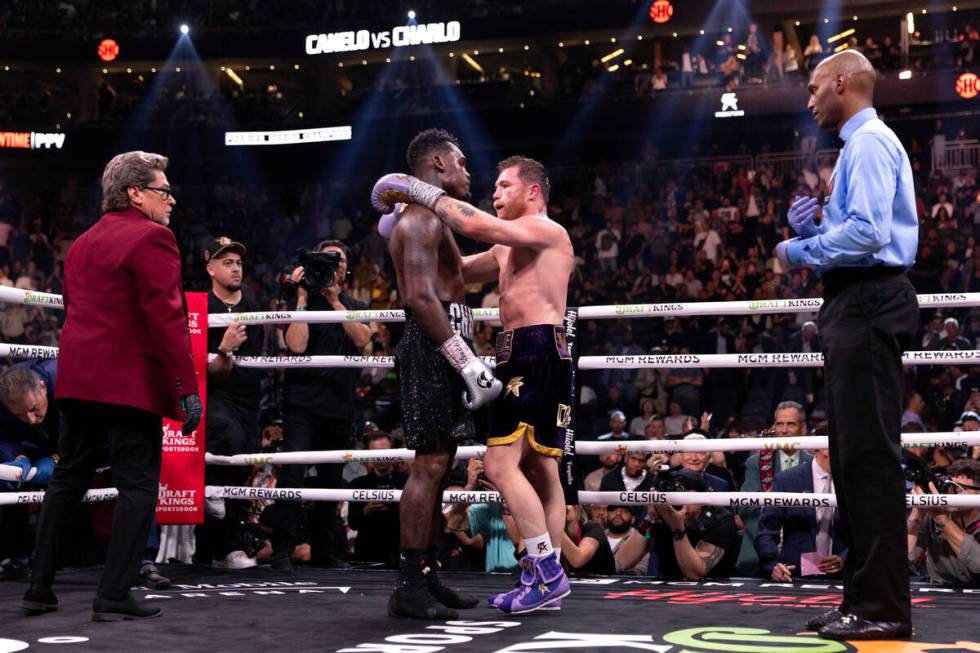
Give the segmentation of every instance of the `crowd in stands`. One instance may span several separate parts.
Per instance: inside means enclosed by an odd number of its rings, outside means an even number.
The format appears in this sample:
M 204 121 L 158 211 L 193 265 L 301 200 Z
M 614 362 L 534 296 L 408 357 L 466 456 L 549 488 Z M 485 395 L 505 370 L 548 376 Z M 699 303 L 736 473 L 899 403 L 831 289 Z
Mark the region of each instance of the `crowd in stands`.
M 568 228 L 576 255 L 568 306 L 819 298 L 822 290 L 819 277 L 808 269 L 785 271 L 773 255 L 774 244 L 789 235 L 785 213 L 792 196 L 825 192 L 833 162 L 814 158 L 781 175 L 767 165 L 751 166 L 714 160 L 708 166 L 677 174 L 664 168 L 640 182 L 628 166 L 596 166 L 585 183 L 558 179 L 548 214 Z M 820 368 L 710 369 L 593 370 L 577 375 L 581 395 L 575 420 L 578 439 L 738 438 L 770 432 L 804 435 L 826 418 Z M 351 194 L 340 182 L 271 189 L 222 181 L 181 198 L 173 223 L 184 257 L 185 288 L 204 291 L 210 288 L 201 257 L 205 245 L 221 234 L 246 244 L 245 281 L 264 307 L 277 308 L 282 272 L 291 268 L 292 251 L 330 237 L 352 247 L 350 294 L 375 309 L 400 307 L 385 243 L 360 202 L 338 203 L 324 199 Z M 582 572 L 664 574 L 692 578 L 740 572 L 777 576 L 786 570 L 755 551 L 766 515 L 732 514 L 723 509 L 687 510 L 682 516 L 656 511 L 569 507 L 567 530 L 569 564 Z M 814 312 L 802 314 L 580 321 L 576 347 L 582 355 L 820 352 L 820 335 Z M 915 171 L 920 227 L 918 260 L 910 275 L 919 293 L 980 292 L 980 253 L 976 246 L 980 205 L 975 169 L 943 174 L 917 166 Z M 95 206 L 61 187 L 24 195 L 8 185 L 0 189 L 0 285 L 60 293 L 61 267 L 72 237 L 93 218 Z M 583 459 L 585 486 L 594 489 L 649 489 L 662 466 L 677 470 L 677 483 L 697 491 L 771 488 L 774 480 L 767 471 L 811 462 L 791 451 L 781 463 L 738 454 L 630 455 Z M 980 430 L 980 366 L 935 365 L 906 368 L 906 432 Z M 504 506 L 489 504 L 447 511 L 443 565 L 459 569 L 512 569 L 515 563 Z M 387 369 L 368 369 L 358 378 L 359 424 L 364 447 L 400 446 L 397 381 Z M 392 542 L 398 512 L 391 504 L 348 505 L 338 518 L 338 538 L 347 538 L 352 559 L 388 563 L 394 550 L 378 546 L 378 532 Z M 980 350 L 980 312 L 975 308 L 923 309 L 918 350 Z M 63 313 L 8 302 L 0 314 L 2 342 L 56 346 Z M 659 525 L 676 519 L 714 535 L 709 545 L 724 549 L 711 568 L 674 565 L 657 534 Z M 975 469 L 957 460 L 980 460 L 980 447 L 923 449 L 914 453 L 930 471 L 953 466 L 962 488 L 980 485 Z M 350 464 L 344 474 L 351 487 L 400 487 L 405 464 Z M 290 434 L 277 431 L 280 375 L 272 372 L 263 387 L 267 451 Z M 391 355 L 398 338 L 398 325 L 376 324 L 365 353 Z M 458 465 L 451 484 L 464 489 L 490 489 L 476 462 Z M 264 505 L 256 504 L 249 518 L 256 535 L 248 557 L 270 555 L 260 524 Z M 467 287 L 468 304 L 493 308 L 500 299 L 496 286 Z M 495 326 L 484 321 L 474 337 L 478 354 L 493 355 Z M 282 332 L 271 326 L 263 330 L 263 352 L 284 354 Z M 256 467 L 252 483 L 274 485 L 276 466 Z M 489 211 L 489 193 L 474 186 L 476 203 Z M 796 413 L 780 427 L 780 411 Z M 944 577 L 933 563 L 928 572 L 935 579 Z M 634 531 L 655 544 L 640 546 Z M 291 198 L 287 208 L 276 204 L 282 195 Z

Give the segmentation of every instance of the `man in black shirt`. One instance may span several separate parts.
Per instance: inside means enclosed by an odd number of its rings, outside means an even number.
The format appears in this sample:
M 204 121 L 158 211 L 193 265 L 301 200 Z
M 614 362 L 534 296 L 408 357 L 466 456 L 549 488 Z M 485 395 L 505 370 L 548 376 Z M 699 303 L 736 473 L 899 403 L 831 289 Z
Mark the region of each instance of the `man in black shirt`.
M 258 407 L 260 391 L 261 370 L 237 367 L 234 362 L 236 355 L 262 355 L 261 328 L 236 322 L 223 329 L 208 329 L 208 352 L 219 354 L 208 365 L 206 427 L 206 447 L 208 452 L 219 455 L 252 454 L 258 450 L 260 432 Z M 211 290 L 208 294 L 208 314 L 257 312 L 263 310 L 250 287 L 243 285 L 245 246 L 226 237 L 219 237 L 209 245 L 204 254 L 207 270 L 212 282 Z M 248 502 L 207 498 L 205 522 L 202 528 L 205 541 L 204 552 L 216 567 L 238 569 L 254 567 L 257 562 L 243 551 L 242 524 Z M 223 486 L 243 486 L 251 472 L 247 466 L 213 466 L 206 467 L 206 484 Z
M 350 368 L 292 368 L 286 370 L 283 402 L 284 422 L 284 451 L 332 450 L 349 448 L 355 410 L 354 392 L 359 370 Z M 285 332 L 285 339 L 291 354 L 320 355 L 355 355 L 370 342 L 371 331 L 367 323 L 345 322 L 341 324 L 321 324 L 291 323 Z M 349 250 L 341 241 L 327 240 L 318 245 L 317 252 L 336 252 L 341 260 L 328 286 L 308 291 L 303 285 L 304 269 L 301 265 L 290 274 L 297 287 L 297 311 L 362 310 L 368 307 L 344 292 L 348 278 Z M 324 567 L 343 566 L 334 547 L 335 502 L 315 502 L 310 518 L 311 564 Z M 274 505 L 277 526 L 271 540 L 273 548 L 272 567 L 282 571 L 292 570 L 290 556 L 299 539 L 302 509 L 298 502 L 280 501 Z M 317 464 L 316 487 L 339 488 L 343 486 L 342 465 Z M 306 465 L 285 465 L 280 472 L 277 485 L 283 488 L 302 488 Z
M 397 567 L 398 563 L 400 520 L 398 503 L 383 502 L 350 502 L 349 507 L 348 522 L 351 529 L 358 531 L 354 546 L 354 559 L 363 561 L 383 562 L 392 567 Z M 406 475 L 398 470 L 395 463 L 385 462 L 366 462 L 367 474 L 353 479 L 350 484 L 351 489 L 402 489 L 407 479 Z M 367 449 L 392 449 L 392 438 L 384 431 L 376 431 L 365 435 Z
M 617 568 L 624 569 L 632 567 L 651 549 L 655 551 L 659 566 L 659 577 L 682 578 L 686 580 L 701 580 L 706 577 L 726 577 L 734 574 L 740 542 L 733 514 L 727 508 L 711 506 L 689 505 L 679 508 L 658 504 L 650 507 L 650 514 L 635 532 L 629 536 L 616 553 Z M 679 486 L 680 491 L 707 492 L 707 486 L 697 473 L 685 470 L 670 473 Z

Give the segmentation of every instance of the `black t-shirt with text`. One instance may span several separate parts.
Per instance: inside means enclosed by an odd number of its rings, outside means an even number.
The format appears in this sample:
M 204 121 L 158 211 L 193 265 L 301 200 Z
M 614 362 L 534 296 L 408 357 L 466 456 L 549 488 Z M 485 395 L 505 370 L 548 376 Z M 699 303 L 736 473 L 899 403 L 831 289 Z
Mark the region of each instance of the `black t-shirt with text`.
M 225 399 L 243 407 L 258 410 L 261 378 L 264 372 L 260 369 L 240 367 L 236 365 L 226 374 L 209 374 L 207 381 L 207 391 L 209 396 L 218 395 Z M 208 314 L 257 312 L 262 310 L 251 288 L 242 285 L 242 298 L 238 304 L 230 305 L 218 298 L 211 289 L 208 293 Z M 246 328 L 247 338 L 235 352 L 236 356 L 262 356 L 263 329 L 258 325 L 251 325 Z M 227 327 L 208 328 L 208 353 L 217 353 Z
M 740 540 L 733 514 L 726 508 L 705 505 L 695 523 L 686 525 L 686 531 L 692 546 L 696 547 L 701 540 L 724 549 L 725 553 L 722 558 L 707 575 L 711 577 L 725 577 L 734 575 Z M 660 577 L 675 578 L 683 577 L 676 558 L 672 532 L 665 522 L 659 521 L 650 529 L 659 565 Z
M 322 417 L 349 420 L 354 418 L 354 395 L 356 382 L 362 370 L 355 368 L 288 368 L 285 374 L 284 407 L 301 407 Z M 324 355 L 357 355 L 358 351 L 340 323 L 318 324 L 310 323 L 309 336 L 305 356 Z M 311 292 L 306 310 L 315 311 L 333 310 L 320 293 Z M 367 305 L 342 292 L 339 297 L 340 303 L 350 310 L 365 310 Z

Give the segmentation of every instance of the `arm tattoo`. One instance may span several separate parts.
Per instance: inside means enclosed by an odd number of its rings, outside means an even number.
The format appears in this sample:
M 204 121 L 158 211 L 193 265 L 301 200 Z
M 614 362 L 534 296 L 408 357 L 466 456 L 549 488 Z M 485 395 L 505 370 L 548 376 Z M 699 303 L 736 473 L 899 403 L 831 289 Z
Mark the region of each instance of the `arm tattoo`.
M 474 208 L 464 203 L 455 200 L 454 204 L 458 210 L 463 216 L 470 217 L 474 216 L 476 212 Z
M 704 542 L 699 542 L 697 549 L 699 555 L 706 567 L 706 571 L 711 571 L 724 555 L 725 551 L 723 548 Z

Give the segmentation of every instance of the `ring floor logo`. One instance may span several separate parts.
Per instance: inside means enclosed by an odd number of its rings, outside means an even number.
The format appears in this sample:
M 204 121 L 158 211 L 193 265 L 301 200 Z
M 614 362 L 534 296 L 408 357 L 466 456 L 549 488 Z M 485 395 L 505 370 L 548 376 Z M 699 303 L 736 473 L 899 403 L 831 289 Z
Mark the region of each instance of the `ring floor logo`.
M 860 642 L 846 643 L 821 639 L 812 634 L 773 634 L 769 629 L 729 626 L 705 626 L 667 632 L 659 639 L 654 635 L 549 631 L 501 648 L 485 647 L 492 640 L 483 636 L 505 633 L 511 637 L 521 631 L 511 629 L 523 624 L 515 621 L 448 621 L 443 624 L 428 626 L 423 631 L 389 636 L 381 640 L 361 643 L 353 647 L 338 649 L 338 653 L 431 653 L 480 650 L 508 653 L 572 651 L 653 651 L 659 653 L 841 653 L 852 651 L 859 653 L 881 653 L 899 651 L 903 653 L 928 653 L 944 651 L 980 651 L 980 643 L 961 641 L 947 643 L 923 642 Z

